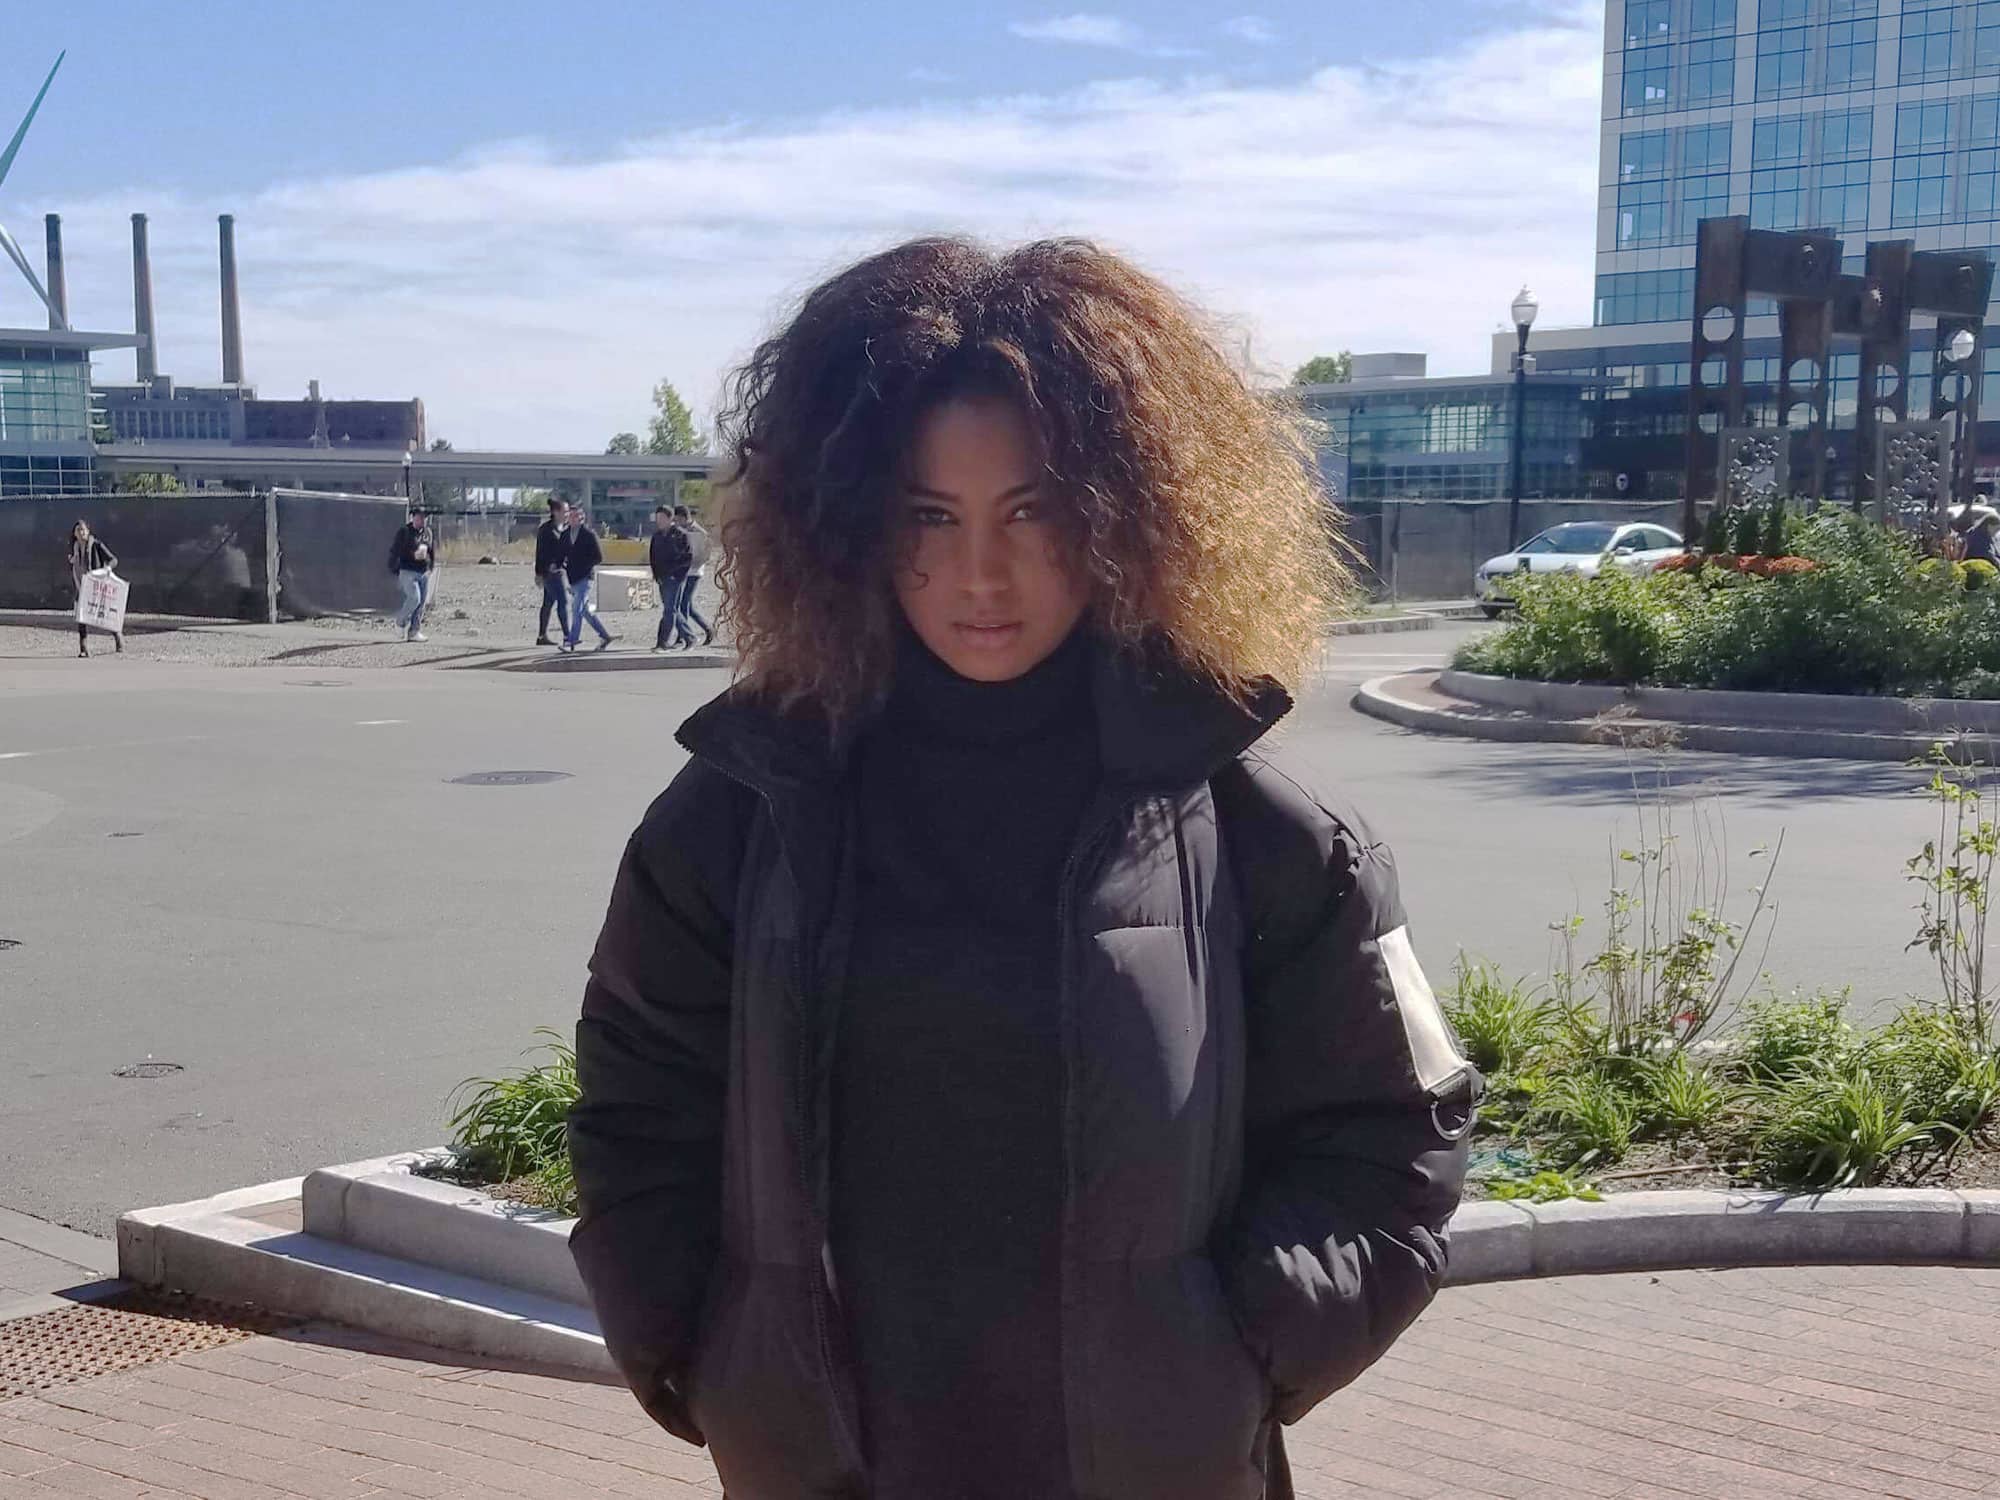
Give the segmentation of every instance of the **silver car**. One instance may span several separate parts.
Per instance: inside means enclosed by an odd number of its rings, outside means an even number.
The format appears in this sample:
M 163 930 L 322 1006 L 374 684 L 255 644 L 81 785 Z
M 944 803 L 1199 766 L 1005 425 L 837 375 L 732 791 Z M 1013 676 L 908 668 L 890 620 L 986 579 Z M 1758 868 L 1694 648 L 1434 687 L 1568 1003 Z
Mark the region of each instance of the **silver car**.
M 1533 536 L 1511 552 L 1487 560 L 1474 571 L 1474 596 L 1487 618 L 1494 618 L 1513 601 L 1506 588 L 1509 576 L 1525 572 L 1540 573 L 1568 572 L 1594 576 L 1606 565 L 1642 572 L 1686 552 L 1678 533 L 1652 523 L 1570 522 L 1551 527 Z

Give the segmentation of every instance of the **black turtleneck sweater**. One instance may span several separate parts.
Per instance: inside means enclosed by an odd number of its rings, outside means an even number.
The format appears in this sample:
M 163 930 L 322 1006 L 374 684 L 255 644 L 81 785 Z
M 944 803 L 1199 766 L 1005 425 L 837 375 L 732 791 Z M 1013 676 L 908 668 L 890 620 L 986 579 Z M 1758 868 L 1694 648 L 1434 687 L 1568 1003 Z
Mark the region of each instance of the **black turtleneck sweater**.
M 858 1368 L 874 1500 L 1062 1500 L 1071 1494 L 1060 1360 L 1060 1236 L 1064 1197 L 1058 888 L 1097 776 L 1097 729 L 1089 689 L 1089 647 L 1082 631 L 1023 679 L 988 685 L 961 679 L 910 637 L 904 642 L 888 707 L 856 748 L 859 903 L 834 1075 L 832 1245 L 842 1305 Z

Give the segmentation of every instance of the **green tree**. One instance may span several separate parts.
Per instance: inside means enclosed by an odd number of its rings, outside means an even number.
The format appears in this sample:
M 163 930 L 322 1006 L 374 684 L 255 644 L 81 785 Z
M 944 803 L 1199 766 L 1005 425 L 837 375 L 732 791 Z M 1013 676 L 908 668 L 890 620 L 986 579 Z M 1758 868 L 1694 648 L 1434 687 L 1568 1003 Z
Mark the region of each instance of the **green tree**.
M 669 380 L 661 380 L 654 388 L 652 395 L 655 414 L 649 423 L 645 444 L 645 452 L 658 455 L 707 452 L 707 441 L 697 433 L 691 412 Z
M 1345 349 L 1334 355 L 1318 355 L 1308 360 L 1293 373 L 1293 384 L 1301 385 L 1345 382 L 1351 378 L 1351 353 Z
M 427 508 L 458 508 L 461 498 L 461 488 L 456 482 L 425 480 L 418 485 L 420 502 Z M 454 451 L 451 443 L 447 438 L 437 437 L 429 445 L 428 451 L 434 455 Z
M 643 451 L 640 438 L 637 434 L 628 431 L 615 434 L 607 443 L 604 452 L 608 455 L 636 455 Z
M 117 492 L 137 494 L 179 494 L 185 492 L 186 486 L 177 478 L 168 474 L 156 472 L 138 472 L 125 475 L 117 485 Z

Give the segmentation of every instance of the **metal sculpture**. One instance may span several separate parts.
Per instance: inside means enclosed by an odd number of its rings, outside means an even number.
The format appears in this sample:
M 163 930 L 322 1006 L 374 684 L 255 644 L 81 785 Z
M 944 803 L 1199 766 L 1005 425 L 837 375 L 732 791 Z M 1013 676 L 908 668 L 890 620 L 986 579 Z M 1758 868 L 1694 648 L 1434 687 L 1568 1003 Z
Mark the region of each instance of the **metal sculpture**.
M 1783 429 L 1742 427 L 1725 429 L 1722 435 L 1719 501 L 1727 510 L 1746 505 L 1764 506 L 1791 493 L 1791 433 Z
M 0 248 L 13 262 L 48 311 L 51 329 L 64 330 L 68 327 L 65 311 L 44 287 L 12 234 L 0 223 Z M 65 51 L 59 55 L 4 151 L 0 151 L 0 185 L 3 185 L 28 131 L 66 55 Z
M 1753 230 L 1743 215 L 1701 220 L 1697 232 L 1683 530 L 1695 534 L 1697 501 L 1711 495 L 1729 504 L 1727 433 L 1742 426 L 1744 409 L 1744 323 L 1751 295 L 1774 297 L 1779 303 L 1780 337 L 1777 426 L 1795 431 L 1781 488 L 1791 494 L 1826 498 L 1831 350 L 1835 336 L 1859 337 L 1860 347 L 1853 464 L 1853 504 L 1889 510 L 1882 433 L 1910 428 L 1908 398 L 1911 313 L 1937 314 L 1931 420 L 1954 418 L 1966 436 L 1944 460 L 1944 483 L 1933 508 L 1969 490 L 1982 363 L 1984 319 L 1994 266 L 1982 250 L 1916 251 L 1910 240 L 1869 243 L 1863 275 L 1841 275 L 1842 242 L 1824 231 L 1788 232 Z M 1897 506 L 1907 506 L 1909 488 L 1899 481 Z
M 1941 514 L 1951 490 L 1951 446 L 1948 422 L 1940 420 L 1879 424 L 1876 429 L 1877 447 L 1874 463 L 1882 515 L 1914 530 L 1923 527 L 1932 517 Z

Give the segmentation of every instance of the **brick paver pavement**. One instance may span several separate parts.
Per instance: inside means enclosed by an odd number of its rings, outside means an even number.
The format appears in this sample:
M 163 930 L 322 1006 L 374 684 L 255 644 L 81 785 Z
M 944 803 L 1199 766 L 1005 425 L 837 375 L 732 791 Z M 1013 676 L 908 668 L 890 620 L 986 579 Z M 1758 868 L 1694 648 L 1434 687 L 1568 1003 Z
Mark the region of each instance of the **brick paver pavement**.
M 1301 1496 L 1452 1497 L 1902 1497 L 1945 1500 L 2000 1491 L 2000 1268 L 1791 1268 L 1564 1279 L 1450 1290 L 1381 1365 L 1289 1433 Z M 621 1390 L 532 1372 L 469 1367 L 437 1352 L 316 1329 L 299 1338 L 258 1338 L 0 1404 L 0 1500 L 185 1500 L 277 1500 L 281 1497 L 669 1497 L 719 1494 L 704 1456 L 658 1433 Z

